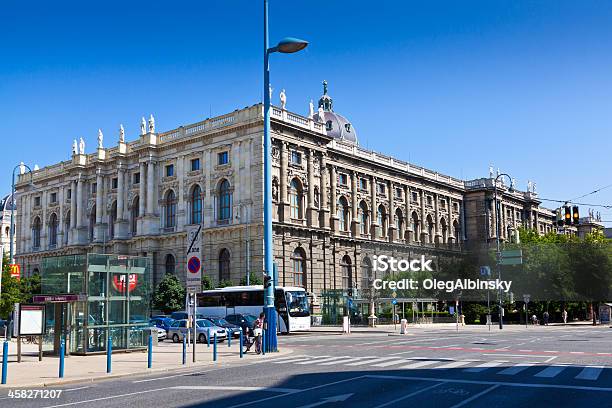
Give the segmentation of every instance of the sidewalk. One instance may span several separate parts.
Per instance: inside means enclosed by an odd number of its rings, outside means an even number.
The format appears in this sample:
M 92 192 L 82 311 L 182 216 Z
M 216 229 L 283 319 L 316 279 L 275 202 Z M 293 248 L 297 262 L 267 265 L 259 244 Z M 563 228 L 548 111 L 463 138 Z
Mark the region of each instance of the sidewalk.
M 0 387 L 33 387 L 54 386 L 71 383 L 96 381 L 118 377 L 143 375 L 198 367 L 205 368 L 225 367 L 229 365 L 244 364 L 252 364 L 267 358 L 290 354 L 292 350 L 285 347 L 278 353 L 262 355 L 257 355 L 252 351 L 245 354 L 242 361 L 239 356 L 239 341 L 233 341 L 230 349 L 225 341 L 217 345 L 217 361 L 213 362 L 213 347 L 198 343 L 196 347 L 196 363 L 192 363 L 192 347 L 187 348 L 187 364 L 182 366 L 182 343 L 175 344 L 168 341 L 160 342 L 158 346 L 153 348 L 152 369 L 147 369 L 147 351 L 141 351 L 126 353 L 113 353 L 112 358 L 112 374 L 106 374 L 106 355 L 70 356 L 65 358 L 64 378 L 58 378 L 59 368 L 59 357 L 44 356 L 40 363 L 37 356 L 37 346 L 30 344 L 22 345 L 22 353 L 28 353 L 22 356 L 22 363 L 16 363 L 16 341 L 9 342 L 10 356 L 8 366 L 7 384 Z

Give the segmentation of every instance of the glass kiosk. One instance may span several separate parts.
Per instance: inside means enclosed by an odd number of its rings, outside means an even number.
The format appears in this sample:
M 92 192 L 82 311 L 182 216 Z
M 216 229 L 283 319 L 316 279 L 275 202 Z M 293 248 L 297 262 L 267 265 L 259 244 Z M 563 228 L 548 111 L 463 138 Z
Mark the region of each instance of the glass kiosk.
M 43 294 L 34 298 L 35 303 L 44 303 L 46 308 L 46 331 L 43 340 L 43 352 L 57 354 L 62 337 L 66 340 L 66 352 L 74 354 L 102 353 L 106 351 L 108 335 L 111 339 L 114 351 L 146 348 L 145 329 L 148 325 L 150 310 L 151 287 L 148 262 L 148 258 L 120 255 L 88 254 L 44 258 L 42 262 L 41 289 Z

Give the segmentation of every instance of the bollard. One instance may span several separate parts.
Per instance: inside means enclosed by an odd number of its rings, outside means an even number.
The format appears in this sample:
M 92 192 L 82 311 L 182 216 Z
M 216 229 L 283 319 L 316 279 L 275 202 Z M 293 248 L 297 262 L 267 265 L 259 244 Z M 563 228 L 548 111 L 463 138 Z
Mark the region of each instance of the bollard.
M 239 338 L 240 354 L 240 358 L 243 358 L 243 337 L 242 328 L 240 328 L 239 331 L 240 335 Z
M 60 343 L 59 358 L 59 378 L 63 378 L 64 376 L 64 368 L 65 348 L 65 341 L 63 338 Z
M 2 367 L 2 371 L 1 384 L 6 384 L 7 379 L 8 359 L 8 341 L 4 341 L 3 346 L 3 354 Z
M 153 338 L 151 334 L 150 333 L 148 340 L 148 367 L 149 369 L 152 368 L 152 356 Z
M 233 331 L 230 329 L 228 329 L 228 348 L 231 347 L 231 339 L 233 335 Z
M 215 331 L 213 339 L 213 361 L 217 361 L 217 334 Z
M 210 347 L 210 329 L 207 329 L 207 347 Z
M 183 349 L 182 358 L 182 364 L 185 365 L 186 363 L 186 336 L 183 336 L 183 346 L 182 351 Z
M 260 343 L 261 347 L 261 351 L 262 355 L 265 355 L 266 351 L 266 338 L 265 334 L 266 332 L 264 328 L 262 328 L 261 339 Z
M 110 336 L 109 335 L 107 342 L 107 373 L 111 373 L 111 368 L 112 368 L 111 364 L 112 364 L 111 360 L 112 350 L 112 340 Z

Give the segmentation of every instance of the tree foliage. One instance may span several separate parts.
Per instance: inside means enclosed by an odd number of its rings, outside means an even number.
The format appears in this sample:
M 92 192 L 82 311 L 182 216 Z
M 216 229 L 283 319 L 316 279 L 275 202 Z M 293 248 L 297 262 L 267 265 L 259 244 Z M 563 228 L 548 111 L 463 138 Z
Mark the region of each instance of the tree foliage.
M 262 285 L 263 283 L 263 279 L 258 275 L 253 272 L 249 272 L 249 284 L 250 286 L 257 285 Z M 242 277 L 240 280 L 240 285 L 246 286 L 247 285 L 246 281 L 246 277 Z
M 153 298 L 153 304 L 156 309 L 160 310 L 165 314 L 178 310 L 183 310 L 185 307 L 185 288 L 174 274 L 166 274 L 155 290 Z

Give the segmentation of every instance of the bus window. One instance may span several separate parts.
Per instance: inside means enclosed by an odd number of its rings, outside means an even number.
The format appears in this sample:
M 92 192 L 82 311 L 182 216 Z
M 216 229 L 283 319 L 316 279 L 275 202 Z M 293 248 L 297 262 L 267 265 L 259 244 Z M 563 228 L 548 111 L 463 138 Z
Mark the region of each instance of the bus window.
M 286 291 L 286 298 L 289 311 L 289 315 L 292 317 L 296 317 L 309 316 L 310 314 L 309 309 L 308 298 L 305 292 L 297 291 Z

